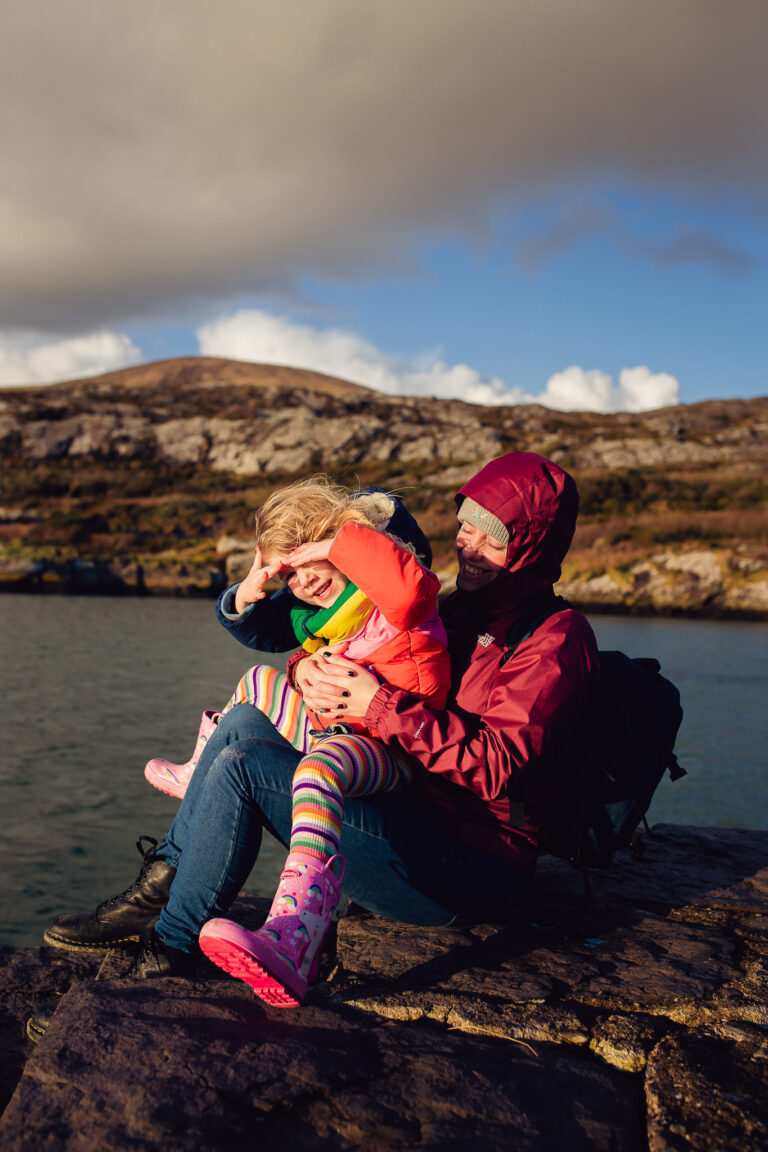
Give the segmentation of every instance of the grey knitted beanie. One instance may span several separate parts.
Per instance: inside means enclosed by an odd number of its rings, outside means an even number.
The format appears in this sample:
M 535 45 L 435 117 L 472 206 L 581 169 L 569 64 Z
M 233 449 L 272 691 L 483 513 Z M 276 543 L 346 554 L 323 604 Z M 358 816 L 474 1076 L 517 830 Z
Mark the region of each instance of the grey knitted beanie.
M 489 536 L 495 541 L 504 547 L 508 546 L 510 537 L 506 527 L 497 517 L 470 498 L 465 497 L 456 513 L 460 522 L 467 522 Z

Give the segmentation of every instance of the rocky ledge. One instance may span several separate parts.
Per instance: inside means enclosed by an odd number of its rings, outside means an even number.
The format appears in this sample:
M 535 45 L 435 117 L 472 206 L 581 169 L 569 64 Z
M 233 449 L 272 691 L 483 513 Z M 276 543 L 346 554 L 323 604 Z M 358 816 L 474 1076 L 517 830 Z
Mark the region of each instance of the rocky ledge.
M 0 1124 L 3 1152 L 223 1149 L 496 1149 L 537 1150 L 691 1150 L 755 1152 L 768 1146 L 768 833 L 658 825 L 642 861 L 624 855 L 595 879 L 595 898 L 579 929 L 569 937 L 564 929 L 581 896 L 581 877 L 559 861 L 543 859 L 529 907 L 512 923 L 437 930 L 394 925 L 368 914 L 350 915 L 339 923 L 336 953 L 304 1009 L 269 1010 L 243 985 L 206 969 L 197 980 L 138 983 L 123 979 L 127 955 L 109 956 L 95 977 L 87 961 L 35 949 L 5 955 L 5 1018 L 15 1016 L 15 1044 L 34 987 L 47 992 L 64 981 L 68 961 L 77 969 L 44 1038 L 31 1053 Z M 263 914 L 266 903 L 243 898 L 239 912 L 249 920 Z

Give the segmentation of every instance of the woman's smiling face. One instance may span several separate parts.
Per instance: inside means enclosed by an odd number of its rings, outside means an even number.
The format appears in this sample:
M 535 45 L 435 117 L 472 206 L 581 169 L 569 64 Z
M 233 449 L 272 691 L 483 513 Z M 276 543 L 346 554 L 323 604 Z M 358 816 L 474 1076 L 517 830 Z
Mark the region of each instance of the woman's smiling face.
M 287 555 L 272 551 L 266 551 L 263 555 L 265 566 L 280 565 L 280 577 L 297 598 L 310 605 L 325 608 L 330 607 L 346 588 L 349 582 L 340 570 L 327 560 L 318 560 L 294 566 L 289 565 Z
M 458 587 L 463 591 L 469 592 L 478 590 L 490 584 L 504 568 L 507 552 L 507 546 L 500 543 L 467 522 L 460 522 L 456 542 L 459 564 Z

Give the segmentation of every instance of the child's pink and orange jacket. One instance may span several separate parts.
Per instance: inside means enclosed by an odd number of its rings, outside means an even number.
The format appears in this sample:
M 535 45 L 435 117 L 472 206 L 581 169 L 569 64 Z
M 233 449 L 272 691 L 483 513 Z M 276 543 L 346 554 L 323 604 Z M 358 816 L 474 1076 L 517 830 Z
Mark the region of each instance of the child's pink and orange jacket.
M 452 679 L 445 628 L 438 614 L 437 601 L 440 585 L 438 578 L 409 551 L 384 534 L 360 523 L 350 522 L 342 527 L 333 541 L 328 558 L 375 606 L 359 632 L 333 648 L 339 654 L 367 668 L 383 682 L 390 684 L 422 700 L 427 706 L 438 709 L 444 708 Z M 371 730 L 361 717 L 349 716 L 344 719 L 355 731 L 366 733 Z M 289 660 L 288 673 L 290 680 L 293 666 L 307 654 L 301 651 Z M 323 719 L 311 714 L 315 727 L 324 728 Z

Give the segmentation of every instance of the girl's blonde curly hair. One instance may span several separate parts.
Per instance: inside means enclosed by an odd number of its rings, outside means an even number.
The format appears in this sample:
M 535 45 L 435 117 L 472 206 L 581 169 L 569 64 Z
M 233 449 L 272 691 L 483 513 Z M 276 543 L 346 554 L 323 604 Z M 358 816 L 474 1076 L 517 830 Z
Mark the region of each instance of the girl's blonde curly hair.
M 364 513 L 359 501 L 353 499 L 353 493 L 344 486 L 334 483 L 326 475 L 317 475 L 294 483 L 273 493 L 255 513 L 255 526 L 257 545 L 261 550 L 287 554 L 303 544 L 332 538 L 345 522 L 352 521 L 375 527 L 375 522 Z

